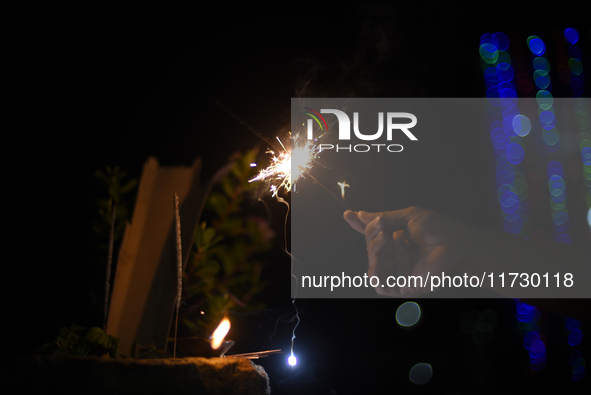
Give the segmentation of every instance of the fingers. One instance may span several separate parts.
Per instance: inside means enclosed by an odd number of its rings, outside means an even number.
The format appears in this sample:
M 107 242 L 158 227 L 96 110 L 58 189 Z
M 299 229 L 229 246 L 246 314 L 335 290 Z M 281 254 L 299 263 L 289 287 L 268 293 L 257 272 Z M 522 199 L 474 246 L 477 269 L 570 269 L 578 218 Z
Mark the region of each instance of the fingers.
M 367 225 L 382 213 L 378 212 L 379 213 L 371 213 L 363 211 L 359 211 L 358 216 L 360 221 Z
M 348 210 L 344 213 L 344 219 L 348 222 L 351 227 L 360 233 L 365 234 L 372 229 L 367 229 L 368 226 L 373 223 L 372 227 L 382 227 L 378 230 L 388 230 L 392 232 L 395 232 L 399 230 L 406 230 L 408 221 L 412 213 L 415 208 L 411 207 L 405 209 L 385 212 L 380 212 L 372 213 L 363 211 L 355 212 Z M 371 232 L 374 237 L 377 232 Z
M 380 232 L 381 234 L 384 229 L 379 216 L 375 216 L 373 220 L 367 224 L 365 230 L 366 244 L 369 250 L 370 245 Z M 382 238 L 384 238 L 383 234 L 382 233 Z
M 365 230 L 366 226 L 358 217 L 357 213 L 350 210 L 348 210 L 344 213 L 343 217 L 349 224 L 352 228 L 360 233 L 365 234 Z
M 360 221 L 369 226 L 372 223 L 377 226 L 378 222 L 374 222 L 378 217 L 380 222 L 382 229 L 394 232 L 401 230 L 406 231 L 408 223 L 414 211 L 416 211 L 414 207 L 410 207 L 404 209 L 391 211 L 372 213 L 361 211 L 357 214 Z
M 380 231 L 372 241 L 368 245 L 368 257 L 369 265 L 367 273 L 370 278 L 378 277 L 379 282 L 378 286 L 374 288 L 377 294 L 394 297 L 400 296 L 397 288 L 387 286 L 387 281 L 388 277 L 393 275 L 393 271 L 396 264 L 394 257 L 393 251 L 396 247 L 394 242 L 390 238 L 385 236 L 383 232 Z
M 407 272 L 410 272 L 415 262 L 407 241 L 401 230 L 392 234 L 381 231 L 377 232 L 374 238 L 368 242 L 368 259 L 369 263 L 368 276 L 380 278 L 379 285 L 374 289 L 378 294 L 395 297 L 401 297 L 400 289 L 396 285 L 397 278 Z

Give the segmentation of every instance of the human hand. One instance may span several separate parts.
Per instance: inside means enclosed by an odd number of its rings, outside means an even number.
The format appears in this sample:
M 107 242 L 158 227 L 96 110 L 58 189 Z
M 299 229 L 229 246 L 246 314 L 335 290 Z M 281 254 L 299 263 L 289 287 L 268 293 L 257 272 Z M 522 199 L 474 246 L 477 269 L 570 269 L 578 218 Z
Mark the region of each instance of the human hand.
M 375 213 L 346 211 L 343 216 L 352 228 L 365 235 L 369 263 L 368 276 L 377 276 L 380 280 L 380 284 L 386 284 L 387 276 L 421 276 L 424 282 L 428 273 L 439 275 L 443 272 L 450 276 L 462 272 L 462 262 L 469 230 L 466 224 L 436 212 L 418 207 L 409 207 L 401 210 Z M 381 286 L 374 288 L 378 294 L 396 297 L 411 297 L 423 295 L 431 291 L 427 286 L 421 287 L 407 281 L 407 286 L 394 288 Z

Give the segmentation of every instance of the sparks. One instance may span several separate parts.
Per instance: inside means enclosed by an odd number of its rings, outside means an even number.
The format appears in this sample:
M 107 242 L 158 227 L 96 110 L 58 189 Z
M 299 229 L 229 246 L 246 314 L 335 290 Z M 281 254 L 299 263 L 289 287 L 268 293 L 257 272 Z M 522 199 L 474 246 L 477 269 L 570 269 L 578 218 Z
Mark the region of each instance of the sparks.
M 259 172 L 257 176 L 248 182 L 267 180 L 271 182 L 270 190 L 274 198 L 282 187 L 286 192 L 290 192 L 294 183 L 307 172 L 311 169 L 312 163 L 316 156 L 317 147 L 312 144 L 299 145 L 297 142 L 298 136 L 292 142 L 293 145 L 290 150 L 286 149 L 281 140 L 277 138 L 283 150 L 278 156 L 272 149 L 266 152 L 272 155 L 272 164 Z

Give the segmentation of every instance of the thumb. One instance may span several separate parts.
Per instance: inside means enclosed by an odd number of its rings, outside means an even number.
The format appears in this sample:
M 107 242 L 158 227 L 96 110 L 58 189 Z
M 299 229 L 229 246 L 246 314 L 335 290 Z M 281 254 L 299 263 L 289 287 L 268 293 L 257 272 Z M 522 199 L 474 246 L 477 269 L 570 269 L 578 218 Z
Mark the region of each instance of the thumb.
M 359 211 L 358 216 L 359 220 L 365 224 L 366 225 L 367 225 L 373 220 L 382 214 L 381 212 L 376 213 L 372 213 L 363 211 Z
M 354 212 L 350 210 L 348 210 L 343 214 L 344 218 L 349 224 L 352 228 L 362 234 L 365 234 L 365 230 L 366 226 L 358 217 L 358 213 Z

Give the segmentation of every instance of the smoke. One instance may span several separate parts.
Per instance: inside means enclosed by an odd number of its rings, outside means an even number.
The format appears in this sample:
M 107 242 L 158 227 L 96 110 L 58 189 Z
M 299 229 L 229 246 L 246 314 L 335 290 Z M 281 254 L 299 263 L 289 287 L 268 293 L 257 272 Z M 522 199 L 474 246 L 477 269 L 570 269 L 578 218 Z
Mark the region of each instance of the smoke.
M 357 21 L 351 27 L 354 31 L 354 36 L 344 37 L 326 46 L 319 46 L 315 52 L 294 59 L 290 65 L 296 73 L 294 88 L 294 97 L 405 97 L 412 96 L 419 97 L 425 95 L 425 88 L 421 78 L 427 71 L 425 64 L 417 54 L 418 49 L 413 39 L 415 31 L 407 20 L 409 12 L 390 4 L 372 4 L 360 6 L 354 14 Z

